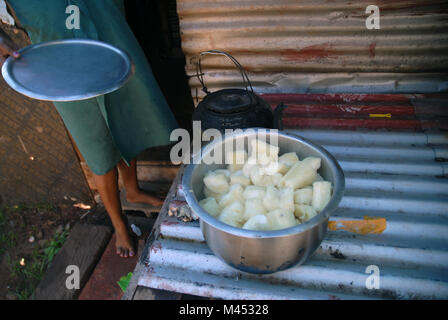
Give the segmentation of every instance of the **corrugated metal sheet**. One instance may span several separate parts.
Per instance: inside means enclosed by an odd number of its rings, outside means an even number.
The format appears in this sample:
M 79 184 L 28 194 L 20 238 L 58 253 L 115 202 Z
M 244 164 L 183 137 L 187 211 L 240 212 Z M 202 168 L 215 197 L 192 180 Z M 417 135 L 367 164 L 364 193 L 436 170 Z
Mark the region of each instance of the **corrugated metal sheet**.
M 287 106 L 283 113 L 283 126 L 291 128 L 323 128 L 356 130 L 361 129 L 384 129 L 403 130 L 448 129 L 448 94 L 348 94 L 266 94 L 260 95 L 274 108 L 282 102 Z
M 368 132 L 322 130 L 289 130 L 321 144 L 336 156 L 346 175 L 346 193 L 338 209 L 330 220 L 346 220 L 361 219 L 365 216 L 386 218 L 388 228 L 381 234 L 363 235 L 342 231 L 330 231 L 313 257 L 303 265 L 271 275 L 257 276 L 238 272 L 219 260 L 208 248 L 204 241 L 197 222 L 183 223 L 171 217 L 165 217 L 160 227 L 160 235 L 150 248 L 148 270 L 139 277 L 139 285 L 148 287 L 208 297 L 231 299 L 364 299 L 368 298 L 427 299 L 448 299 L 448 162 L 436 161 L 437 155 L 446 155 L 448 151 L 448 135 L 441 133 Z M 380 289 L 366 289 L 367 276 L 366 267 L 370 265 L 378 265 L 380 272 Z
M 257 92 L 269 93 L 332 92 L 440 92 L 448 90 L 447 72 L 448 68 L 448 1 L 401 0 L 397 1 L 336 1 L 314 0 L 307 1 L 287 0 L 201 0 L 177 0 L 183 51 L 187 59 L 187 75 L 194 76 L 196 56 L 199 52 L 214 49 L 226 51 L 234 55 L 247 70 Z M 204 61 L 205 80 L 210 90 L 239 86 L 241 79 L 230 63 L 221 57 L 206 57 Z M 380 9 L 380 30 L 367 30 L 365 23 L 367 17 L 366 6 L 376 4 Z M 191 77 L 190 84 L 194 98 L 203 96 L 196 78 Z

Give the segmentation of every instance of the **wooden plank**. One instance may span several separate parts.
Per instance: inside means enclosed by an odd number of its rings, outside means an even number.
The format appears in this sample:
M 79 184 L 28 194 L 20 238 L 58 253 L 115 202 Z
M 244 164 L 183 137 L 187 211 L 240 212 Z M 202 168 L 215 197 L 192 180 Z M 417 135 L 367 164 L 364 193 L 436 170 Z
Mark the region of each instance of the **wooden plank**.
M 81 224 L 76 224 L 70 234 L 64 245 L 51 264 L 43 278 L 36 289 L 35 296 L 35 300 L 67 300 L 76 299 L 93 271 L 111 237 L 112 231 L 111 227 L 101 225 Z M 69 275 L 65 272 L 68 265 L 74 265 L 79 268 L 80 284 L 80 289 L 67 289 L 66 284 L 66 280 Z
M 133 271 L 138 261 L 138 258 L 144 247 L 144 242 L 143 238 L 138 241 L 137 255 L 125 259 L 116 254 L 116 248 L 115 244 L 116 240 L 116 235 L 114 234 L 108 244 L 94 270 L 78 298 L 78 300 L 120 300 L 123 295 L 123 292 L 117 283 L 123 275 L 124 276 Z M 143 219 L 150 220 L 148 217 Z
M 178 169 L 179 171 L 179 166 L 170 164 L 155 164 L 139 161 L 137 163 L 137 169 L 138 181 L 145 182 L 150 182 L 154 183 L 158 182 L 163 183 L 172 183 L 177 174 Z M 90 188 L 93 190 L 97 190 L 93 175 L 85 162 L 81 161 L 80 164 L 84 173 Z M 120 189 L 124 187 L 120 177 L 119 181 Z
M 130 300 L 134 299 L 138 286 L 138 282 L 141 274 L 143 274 L 149 271 L 148 263 L 149 259 L 150 248 L 155 239 L 157 239 L 160 233 L 160 226 L 163 220 L 167 217 L 168 213 L 169 204 L 171 200 L 176 196 L 177 188 L 181 181 L 184 168 L 185 167 L 181 166 L 176 177 L 173 182 L 166 197 L 165 201 L 155 222 L 152 230 L 146 242 L 141 256 L 134 270 L 133 275 L 126 291 L 121 300 Z

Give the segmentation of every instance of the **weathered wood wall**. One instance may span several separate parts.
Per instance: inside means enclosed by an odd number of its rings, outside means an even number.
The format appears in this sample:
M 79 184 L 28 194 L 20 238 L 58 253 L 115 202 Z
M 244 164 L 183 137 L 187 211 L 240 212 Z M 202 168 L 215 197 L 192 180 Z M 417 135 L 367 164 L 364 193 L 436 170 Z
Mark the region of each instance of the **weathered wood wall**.
M 64 200 L 64 197 L 74 198 L 78 201 L 89 202 L 93 199 L 83 173 L 78 159 L 64 125 L 52 103 L 34 100 L 28 98 L 16 92 L 5 83 L 2 77 L 0 77 L 0 205 L 10 205 L 20 203 L 29 203 L 56 202 Z M 5 25 L 0 22 L 0 27 L 7 32 L 16 43 L 22 47 L 30 42 L 23 31 Z

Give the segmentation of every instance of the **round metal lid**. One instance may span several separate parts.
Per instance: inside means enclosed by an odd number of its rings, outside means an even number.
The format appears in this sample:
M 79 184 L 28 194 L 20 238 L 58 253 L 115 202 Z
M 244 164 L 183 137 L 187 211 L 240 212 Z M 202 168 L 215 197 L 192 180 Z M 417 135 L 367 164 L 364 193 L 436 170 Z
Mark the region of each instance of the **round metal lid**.
M 68 39 L 41 43 L 23 48 L 19 50 L 20 58 L 8 57 L 2 68 L 2 74 L 6 82 L 16 91 L 34 99 L 54 101 L 71 101 L 87 99 L 114 91 L 123 86 L 132 76 L 134 72 L 133 64 L 128 54 L 122 50 L 103 42 L 86 39 Z
M 254 101 L 252 94 L 245 90 L 241 89 L 224 89 L 212 93 L 206 96 L 203 102 L 208 109 L 218 113 L 232 113 L 244 111 L 249 109 L 253 105 Z

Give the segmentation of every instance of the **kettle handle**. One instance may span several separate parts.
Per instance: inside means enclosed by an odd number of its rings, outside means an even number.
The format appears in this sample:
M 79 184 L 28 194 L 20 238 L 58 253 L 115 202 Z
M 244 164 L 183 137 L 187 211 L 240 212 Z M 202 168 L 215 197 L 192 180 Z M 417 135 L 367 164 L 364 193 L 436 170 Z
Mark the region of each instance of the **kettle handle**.
M 286 107 L 287 109 L 287 107 L 282 101 L 276 108 L 273 113 L 273 125 L 274 129 L 283 130 L 283 126 L 282 122 L 283 112 Z
M 210 51 L 205 51 L 200 53 L 199 56 L 198 61 L 196 65 L 196 72 L 198 79 L 203 87 L 202 90 L 204 93 L 208 94 L 210 93 L 205 85 L 203 77 L 202 65 L 201 64 L 202 56 L 207 54 L 214 55 L 223 55 L 229 58 L 236 66 L 240 72 L 245 86 L 246 90 L 247 91 L 251 90 L 252 94 L 254 93 L 253 90 L 251 83 L 246 72 L 239 62 L 231 55 L 228 53 L 223 51 L 215 50 L 208 50 Z

